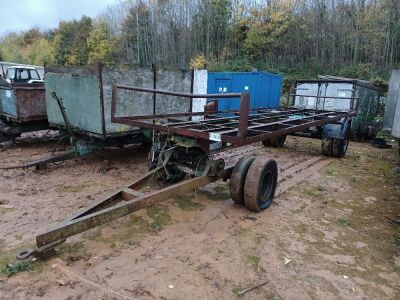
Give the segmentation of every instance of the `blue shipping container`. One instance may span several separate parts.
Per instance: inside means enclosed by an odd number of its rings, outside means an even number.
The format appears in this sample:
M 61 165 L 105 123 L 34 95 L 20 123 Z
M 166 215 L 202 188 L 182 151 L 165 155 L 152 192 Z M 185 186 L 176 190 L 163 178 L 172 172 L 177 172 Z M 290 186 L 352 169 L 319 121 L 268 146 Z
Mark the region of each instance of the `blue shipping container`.
M 250 106 L 252 109 L 278 107 L 280 102 L 281 89 L 282 85 L 282 76 L 278 74 L 263 72 L 208 72 L 207 93 L 211 94 L 220 93 L 237 93 L 246 92 L 250 93 Z M 239 99 L 231 98 L 233 99 L 218 99 L 218 111 L 229 110 L 239 110 L 240 106 L 240 102 Z

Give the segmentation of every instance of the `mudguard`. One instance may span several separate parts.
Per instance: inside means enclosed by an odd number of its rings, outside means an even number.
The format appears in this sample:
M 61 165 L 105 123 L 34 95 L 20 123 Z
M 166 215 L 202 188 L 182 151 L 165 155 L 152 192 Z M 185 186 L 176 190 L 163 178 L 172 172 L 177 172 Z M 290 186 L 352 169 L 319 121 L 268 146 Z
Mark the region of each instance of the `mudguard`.
M 351 122 L 352 118 L 344 118 L 342 119 L 336 123 L 329 123 L 323 126 L 322 134 L 322 138 L 324 138 L 345 139 L 346 138 L 351 126 Z

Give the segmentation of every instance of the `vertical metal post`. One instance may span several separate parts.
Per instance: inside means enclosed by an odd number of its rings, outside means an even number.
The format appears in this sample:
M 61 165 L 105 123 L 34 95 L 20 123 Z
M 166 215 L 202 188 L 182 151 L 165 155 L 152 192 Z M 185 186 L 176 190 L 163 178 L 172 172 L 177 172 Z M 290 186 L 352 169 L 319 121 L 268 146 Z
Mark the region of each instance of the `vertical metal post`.
M 114 122 L 116 110 L 117 92 L 117 86 L 118 85 L 114 84 L 112 86 L 112 91 L 111 108 L 111 121 Z
M 191 82 L 190 93 L 193 94 L 194 90 L 194 76 L 195 72 L 193 68 L 191 71 Z M 193 108 L 193 98 L 190 98 L 190 105 L 189 112 L 192 112 Z M 192 120 L 192 118 L 190 115 L 189 120 Z
M 106 135 L 107 135 L 106 131 L 105 118 L 104 103 L 103 84 L 103 64 L 100 62 L 99 61 L 97 65 L 98 69 L 99 86 L 100 90 L 100 102 L 101 108 L 100 106 L 101 112 L 102 130 L 103 139 L 106 139 Z
M 316 105 L 315 109 L 318 111 L 318 109 L 320 101 L 321 84 L 322 83 L 318 83 L 318 88 L 317 92 Z
M 157 87 L 157 71 L 156 64 L 154 63 L 152 64 L 153 78 L 153 89 L 156 89 Z M 156 113 L 156 93 L 153 93 L 153 115 L 157 114 Z
M 250 100 L 250 94 L 248 93 L 243 93 L 241 94 L 240 103 L 240 109 L 239 122 L 238 133 L 238 137 L 243 138 L 247 137 L 248 127 L 249 108 Z

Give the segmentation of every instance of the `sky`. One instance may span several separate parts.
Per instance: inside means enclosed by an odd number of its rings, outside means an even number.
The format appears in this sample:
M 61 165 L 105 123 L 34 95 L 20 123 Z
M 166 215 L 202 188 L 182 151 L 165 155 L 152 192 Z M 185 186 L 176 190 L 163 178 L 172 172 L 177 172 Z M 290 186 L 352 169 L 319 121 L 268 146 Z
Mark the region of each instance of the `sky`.
M 105 9 L 109 5 L 119 2 L 119 0 L 0 0 L 0 37 L 11 31 L 20 31 L 27 30 L 34 26 L 44 29 L 54 28 L 58 26 L 59 21 L 64 20 L 80 19 L 83 14 L 90 17 L 95 17 Z

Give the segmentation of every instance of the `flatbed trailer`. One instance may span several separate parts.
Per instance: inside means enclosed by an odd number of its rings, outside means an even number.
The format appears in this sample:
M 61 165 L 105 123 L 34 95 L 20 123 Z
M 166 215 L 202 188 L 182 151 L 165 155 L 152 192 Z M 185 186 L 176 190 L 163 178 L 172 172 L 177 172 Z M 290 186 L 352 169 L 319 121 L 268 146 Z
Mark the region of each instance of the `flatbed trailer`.
M 113 85 L 111 117 L 113 122 L 136 126 L 151 133 L 153 143 L 149 158 L 149 172 L 132 184 L 97 201 L 92 205 L 67 218 L 36 237 L 37 248 L 20 250 L 17 254 L 17 259 L 25 259 L 33 255 L 44 258 L 54 254 L 55 247 L 64 242 L 67 238 L 137 211 L 164 201 L 170 197 L 179 195 L 220 179 L 226 180 L 230 179 L 230 195 L 236 204 L 243 205 L 251 211 L 258 212 L 269 207 L 274 197 L 278 179 L 278 168 L 275 160 L 262 157 L 242 157 L 234 166 L 225 166 L 224 149 L 241 146 L 260 141 L 266 146 L 281 147 L 287 135 L 313 127 L 320 127 L 322 134 L 322 151 L 325 155 L 341 157 L 345 155 L 348 143 L 348 136 L 352 117 L 357 114 L 357 100 L 350 111 L 328 111 L 313 109 L 281 108 L 249 110 L 250 97 L 248 93 L 234 94 L 200 95 L 134 87 Z M 197 112 L 158 114 L 131 116 L 116 115 L 120 90 L 180 97 L 189 99 L 198 98 L 218 99 L 225 98 L 236 98 L 240 103 L 240 110 L 225 112 Z M 155 175 L 171 185 L 156 191 L 146 192 L 140 191 Z M 124 101 L 128 101 L 125 94 Z
M 323 126 L 327 124 L 338 124 L 343 125 L 342 119 L 349 119 L 357 114 L 357 101 L 352 101 L 351 110 L 346 111 L 315 109 L 301 109 L 293 107 L 282 107 L 250 110 L 250 98 L 248 93 L 199 95 L 193 94 L 177 93 L 160 90 L 148 89 L 118 85 L 114 85 L 112 101 L 112 122 L 125 124 L 189 138 L 196 139 L 200 147 L 207 152 L 223 149 L 232 146 L 241 146 L 261 141 L 268 141 L 315 126 Z M 116 116 L 118 90 L 124 90 L 191 98 L 209 98 L 213 99 L 232 98 L 240 98 L 240 110 L 224 111 L 216 113 L 212 112 L 181 113 L 156 115 L 122 116 Z M 203 116 L 204 120 L 194 120 L 186 119 L 195 116 Z M 207 149 L 204 144 L 212 145 L 214 141 L 221 144 L 212 146 Z M 343 97 L 329 97 L 338 100 L 343 100 Z

